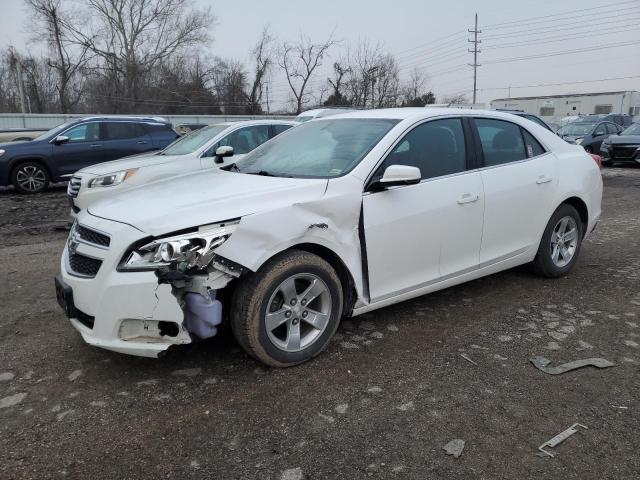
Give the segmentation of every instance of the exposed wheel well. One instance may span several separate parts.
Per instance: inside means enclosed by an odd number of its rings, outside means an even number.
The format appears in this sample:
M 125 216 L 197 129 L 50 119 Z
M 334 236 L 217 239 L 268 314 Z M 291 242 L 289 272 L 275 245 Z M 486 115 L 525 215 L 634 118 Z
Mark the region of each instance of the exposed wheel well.
M 578 197 L 571 197 L 561 202 L 564 204 L 568 204 L 574 207 L 578 211 L 579 215 L 584 227 L 583 236 L 585 235 L 589 220 L 587 207 L 583 200 Z
M 357 296 L 355 289 L 355 284 L 350 272 L 340 257 L 328 248 L 317 244 L 309 243 L 303 243 L 291 247 L 287 250 L 302 250 L 319 256 L 329 263 L 337 273 L 342 285 L 344 302 L 343 314 L 347 317 L 351 315 Z

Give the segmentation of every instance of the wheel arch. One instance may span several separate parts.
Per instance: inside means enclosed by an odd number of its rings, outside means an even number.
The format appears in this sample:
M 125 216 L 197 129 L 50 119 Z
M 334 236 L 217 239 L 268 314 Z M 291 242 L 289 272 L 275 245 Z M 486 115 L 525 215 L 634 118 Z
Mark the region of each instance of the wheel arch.
M 268 260 L 294 250 L 299 250 L 314 254 L 320 257 L 332 266 L 339 278 L 342 286 L 344 303 L 343 306 L 343 315 L 347 316 L 351 316 L 355 302 L 357 298 L 357 293 L 355 283 L 352 274 L 340 256 L 328 247 L 316 243 L 306 242 L 293 245 L 271 256 Z
M 52 172 L 47 163 L 43 157 L 35 156 L 26 156 L 24 157 L 19 157 L 11 160 L 8 170 L 9 174 L 9 181 L 11 181 L 13 176 L 14 171 L 16 167 L 23 163 L 32 162 L 38 163 L 44 167 L 48 174 L 50 179 L 53 180 Z
M 581 221 L 583 224 L 583 237 L 585 236 L 589 223 L 589 214 L 587 205 L 584 200 L 577 196 L 572 196 L 565 199 L 559 203 L 556 209 L 560 207 L 561 205 L 566 204 L 570 205 L 575 208 L 578 212 L 580 216 Z

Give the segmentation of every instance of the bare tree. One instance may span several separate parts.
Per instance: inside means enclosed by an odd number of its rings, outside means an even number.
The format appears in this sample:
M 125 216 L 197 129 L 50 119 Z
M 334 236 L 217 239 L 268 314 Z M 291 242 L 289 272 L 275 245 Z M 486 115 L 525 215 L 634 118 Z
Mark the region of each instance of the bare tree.
M 327 81 L 332 86 L 333 91 L 324 104 L 327 105 L 348 105 L 351 103 L 343 91 L 345 78 L 351 73 L 350 67 L 344 65 L 340 62 L 335 62 L 333 66 L 334 70 L 334 79 L 328 78 Z
M 444 96 L 441 102 L 448 105 L 456 105 L 469 103 L 469 100 L 465 94 L 454 94 L 452 95 Z
M 259 41 L 251 52 L 255 62 L 254 76 L 248 96 L 248 109 L 247 113 L 252 114 L 258 114 L 262 113 L 262 99 L 265 80 L 272 65 L 273 61 L 273 52 L 272 45 L 274 38 L 269 32 L 269 28 L 267 25 L 263 30 Z
M 74 49 L 67 34 L 68 30 L 69 20 L 61 8 L 61 0 L 26 0 L 39 24 L 39 28 L 34 32 L 38 39 L 45 38 L 50 50 L 50 56 L 47 62 L 48 66 L 54 69 L 58 77 L 56 88 L 58 97 L 59 110 L 63 113 L 67 113 L 79 101 L 80 93 L 78 88 L 81 82 L 77 75 L 86 63 L 88 59 L 88 46 L 82 46 L 78 49 Z
M 75 42 L 90 51 L 105 63 L 98 68 L 108 70 L 107 75 L 110 79 L 113 91 L 120 97 L 129 100 L 129 108 L 134 109 L 146 75 L 163 62 L 175 55 L 206 43 L 209 39 L 208 31 L 214 22 L 214 18 L 209 8 L 202 10 L 193 9 L 191 0 L 76 0 L 80 10 L 84 12 L 83 21 L 68 25 L 69 35 Z
M 307 103 L 309 94 L 308 90 L 309 82 L 317 68 L 321 66 L 324 59 L 330 48 L 338 43 L 333 37 L 333 32 L 326 41 L 318 44 L 314 43 L 307 37 L 301 35 L 298 41 L 294 43 L 282 43 L 279 61 L 279 66 L 284 69 L 288 84 L 292 92 L 294 99 L 296 113 L 301 113 L 303 106 Z

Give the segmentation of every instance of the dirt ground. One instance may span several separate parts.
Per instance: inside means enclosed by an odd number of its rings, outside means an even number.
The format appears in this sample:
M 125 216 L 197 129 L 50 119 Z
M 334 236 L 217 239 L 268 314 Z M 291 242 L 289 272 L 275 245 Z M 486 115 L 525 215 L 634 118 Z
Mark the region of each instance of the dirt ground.
M 517 479 L 640 479 L 640 168 L 605 169 L 604 216 L 594 235 L 585 243 L 578 265 L 568 277 L 557 280 L 540 279 L 518 268 L 345 321 L 327 352 L 308 364 L 284 370 L 268 370 L 246 356 L 227 333 L 159 360 L 135 358 L 88 347 L 70 326 L 55 301 L 53 283 L 66 233 L 55 229 L 66 221 L 67 207 L 63 185 L 41 196 L 23 197 L 4 190 L 0 198 L 0 478 L 99 478 L 324 479 L 389 478 L 432 479 L 502 478 Z M 600 356 L 616 363 L 615 367 L 601 370 L 591 367 L 555 376 L 538 371 L 528 360 L 538 354 L 556 363 Z M 537 447 L 576 422 L 587 426 L 554 449 L 555 458 L 538 456 Z M 466 441 L 461 457 L 448 456 L 442 447 L 455 438 Z

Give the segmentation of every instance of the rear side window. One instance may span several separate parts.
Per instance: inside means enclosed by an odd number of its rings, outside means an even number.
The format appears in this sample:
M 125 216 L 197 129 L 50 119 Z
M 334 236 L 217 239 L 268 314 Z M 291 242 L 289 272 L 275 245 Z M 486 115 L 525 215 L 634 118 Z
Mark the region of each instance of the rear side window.
M 495 166 L 505 164 L 522 160 L 527 158 L 522 134 L 519 126 L 508 121 L 476 118 L 475 122 L 482 146 L 485 166 Z
M 546 151 L 536 139 L 526 130 L 522 129 L 523 136 L 524 136 L 527 153 L 527 157 L 535 157 L 546 153 Z
M 289 125 L 283 125 L 275 124 L 277 125 L 272 125 L 273 131 L 275 136 L 287 130 L 293 126 Z
M 129 122 L 104 122 L 105 134 L 105 140 L 121 140 L 135 138 L 143 136 L 147 133 L 140 124 Z
M 466 152 L 462 121 L 458 118 L 453 118 L 426 122 L 416 127 L 406 135 L 387 157 L 384 161 L 379 172 L 380 176 L 389 165 L 405 165 L 419 168 L 423 179 L 433 178 L 461 172 L 466 170 Z

